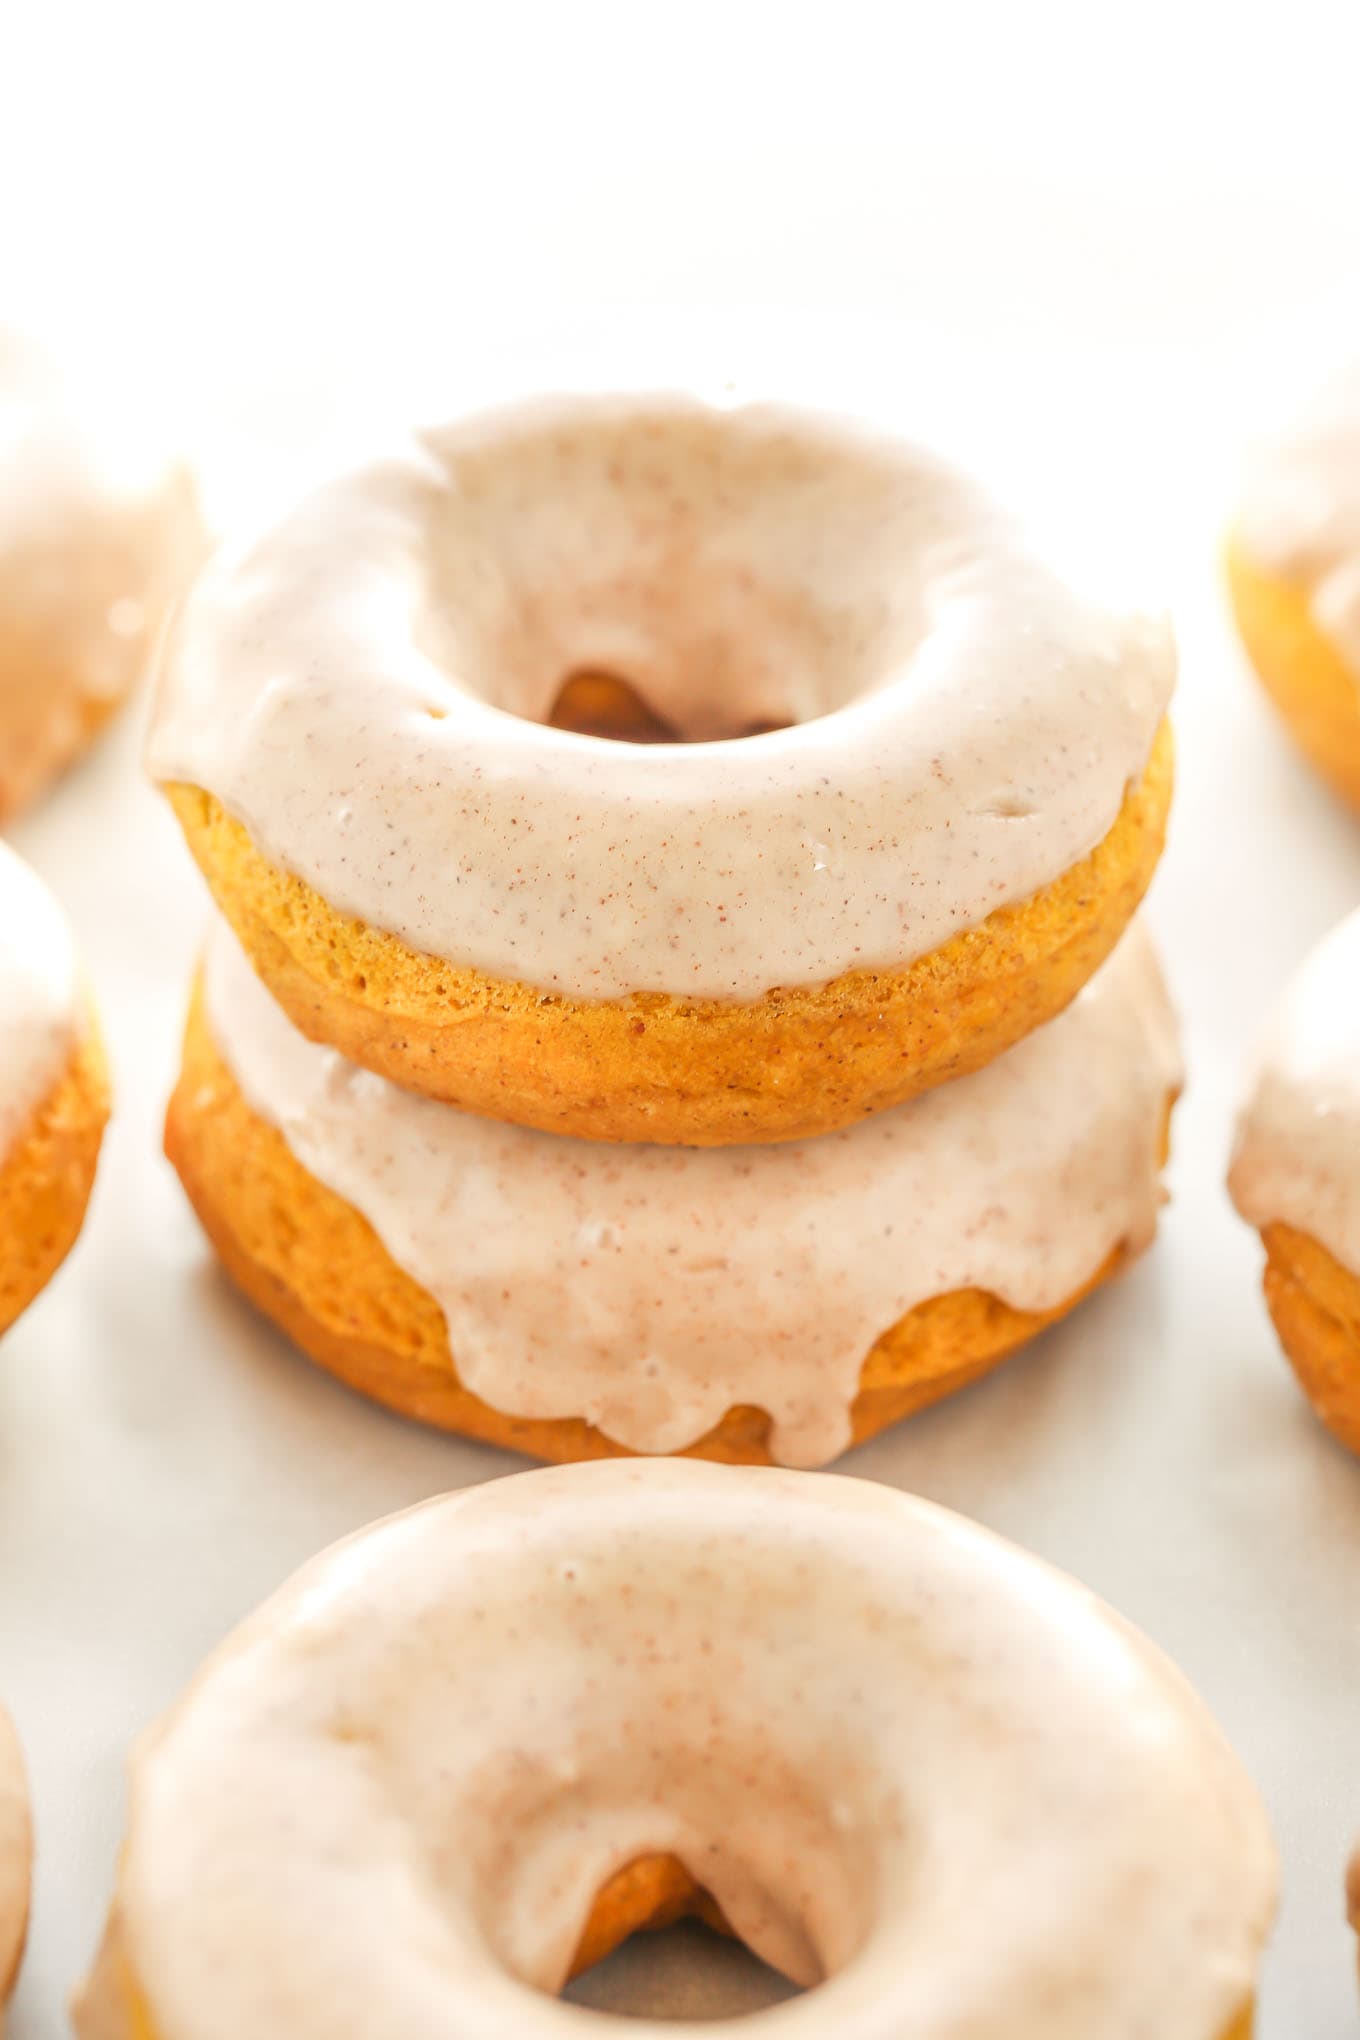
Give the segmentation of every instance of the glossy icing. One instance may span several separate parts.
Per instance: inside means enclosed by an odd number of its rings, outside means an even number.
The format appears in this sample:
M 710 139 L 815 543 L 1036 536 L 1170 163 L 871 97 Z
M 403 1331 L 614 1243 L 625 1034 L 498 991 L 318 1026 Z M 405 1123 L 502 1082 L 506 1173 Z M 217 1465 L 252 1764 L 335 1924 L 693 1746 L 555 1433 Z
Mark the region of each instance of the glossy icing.
M 185 607 L 164 664 L 148 760 L 157 779 L 198 784 L 217 796 L 271 860 L 309 882 L 335 908 L 459 965 L 586 999 L 649 991 L 742 1000 L 865 967 L 899 967 L 1057 878 L 1106 835 L 1146 762 L 1174 680 L 1174 652 L 1165 620 L 1081 594 L 981 491 L 927 451 L 855 426 L 767 405 L 721 406 L 679 397 L 575 397 L 509 409 L 420 435 L 390 457 L 321 487 L 263 537 L 222 554 Z M 579 671 L 615 672 L 635 685 L 650 710 L 694 741 L 637 746 L 545 726 L 561 684 Z M 793 725 L 738 740 L 753 724 Z
M 1352 1273 L 1360 1277 L 1360 914 L 1345 918 L 1311 954 L 1288 988 L 1265 1041 L 1252 1088 L 1240 1118 L 1230 1176 L 1230 1191 L 1242 1215 L 1255 1227 L 1281 1222 L 1316 1239 Z
M 646 1452 L 675 1451 L 705 1434 L 732 1405 L 755 1404 L 774 1416 L 773 1452 L 788 1464 L 822 1464 L 849 1444 L 850 1410 L 866 1355 L 880 1335 L 927 1298 L 975 1285 L 1022 1309 L 1049 1310 L 1076 1294 L 1121 1243 L 1136 1251 L 1151 1239 L 1161 1196 L 1159 1170 L 1165 1107 L 1181 1076 L 1176 1027 L 1149 938 L 1136 926 L 1068 1010 L 983 1071 L 836 1134 L 770 1147 L 705 1150 L 601 1145 L 499 1124 L 413 1095 L 305 1040 L 265 992 L 224 923 L 217 922 L 206 962 L 207 1013 L 219 1049 L 252 1108 L 280 1130 L 299 1163 L 368 1218 L 394 1260 L 442 1305 L 461 1380 L 494 1409 L 525 1417 L 585 1416 L 621 1443 Z
M 961 1518 L 866 1481 L 669 1461 L 574 1466 L 495 1481 L 434 1502 L 350 1539 L 307 1568 L 221 1648 L 135 1758 L 114 1936 L 162 2040 L 515 2039 L 618 2034 L 613 2018 L 554 2004 L 594 1895 L 615 1870 L 653 1851 L 679 1855 L 762 1957 L 818 1991 L 762 2016 L 772 2035 L 871 2040 L 1216 2040 L 1246 2003 L 1275 1899 L 1274 1855 L 1257 1797 L 1203 1706 L 1158 1652 L 1081 1588 Z M 86 2037 L 115 1991 L 107 1962 L 77 2022 Z M 705 2025 L 710 2040 L 742 2040 L 743 2023 Z M 642 2019 L 628 2029 L 650 2040 L 677 2028 Z

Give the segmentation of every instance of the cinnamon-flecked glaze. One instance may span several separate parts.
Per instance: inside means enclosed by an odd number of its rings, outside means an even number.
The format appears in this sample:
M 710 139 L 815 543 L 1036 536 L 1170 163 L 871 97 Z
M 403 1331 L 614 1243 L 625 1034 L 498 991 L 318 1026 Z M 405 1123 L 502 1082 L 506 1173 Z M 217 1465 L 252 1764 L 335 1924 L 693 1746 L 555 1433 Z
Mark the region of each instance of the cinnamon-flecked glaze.
M 26 1936 L 29 1907 L 32 1860 L 32 1833 L 28 1788 L 21 1749 L 13 1723 L 4 1708 L 0 1706 L 0 2033 L 3 2029 L 5 2005 L 15 1983 Z
M 1288 989 L 1268 1033 L 1251 1093 L 1240 1119 L 1230 1177 L 1232 1195 L 1242 1216 L 1259 1228 L 1280 1223 L 1314 1239 L 1353 1276 L 1360 1277 L 1360 912 L 1341 922 L 1310 955 Z
M 1069 871 L 1107 835 L 1148 762 L 1174 679 L 1174 650 L 1162 619 L 1108 608 L 1069 585 L 983 493 L 926 452 L 852 426 L 760 405 L 722 409 L 680 397 L 548 401 L 423 434 L 388 459 L 322 487 L 263 539 L 221 555 L 184 608 L 167 653 L 149 755 L 155 777 L 214 795 L 264 855 L 345 915 L 484 976 L 597 1002 L 642 992 L 737 1001 L 914 960 Z M 561 683 L 583 670 L 620 673 L 656 715 L 694 741 L 637 747 L 545 726 Z M 793 726 L 736 741 L 739 730 L 786 722 Z
M 302 1038 L 268 996 L 224 924 L 216 924 L 205 969 L 205 1012 L 219 1052 L 252 1110 L 281 1132 L 297 1162 L 369 1221 L 394 1261 L 440 1305 L 460 1383 L 493 1409 L 522 1418 L 583 1417 L 617 1443 L 642 1452 L 675 1452 L 706 1436 L 731 1408 L 751 1405 L 772 1415 L 771 1452 L 786 1464 L 822 1464 L 846 1448 L 866 1356 L 879 1338 L 925 1300 L 976 1289 L 1024 1312 L 1049 1313 L 1082 1291 L 1115 1254 L 1140 1251 L 1155 1230 L 1167 1105 L 1181 1081 L 1176 1028 L 1148 936 L 1137 927 L 1066 1012 L 983 1071 L 841 1133 L 769 1147 L 691 1150 L 578 1142 L 466 1115 L 400 1090 Z
M 1155 1649 L 1081 1588 L 964 1520 L 897 1492 L 842 1478 L 669 1462 L 616 1462 L 515 1476 L 436 1501 L 349 1540 L 312 1564 L 227 1642 L 136 1755 L 111 1940 L 76 2021 L 83 2036 L 130 2034 L 129 1997 L 155 2040 L 410 2040 L 528 2040 L 618 2033 L 614 2019 L 555 2004 L 601 1887 L 634 1860 L 679 1858 L 757 1954 L 817 1991 L 762 2016 L 772 2035 L 894 2040 L 1218 2040 L 1245 2011 L 1276 1895 L 1274 1854 L 1257 1797 L 1202 1704 Z M 705 2025 L 711 2040 L 741 2040 L 744 2024 Z M 676 2027 L 642 2019 L 629 2029 L 658 2040 Z
M 195 493 L 187 471 L 155 444 L 144 423 L 129 417 L 127 400 L 98 404 L 28 341 L 0 328 L 0 819 L 20 809 L 77 753 L 140 676 L 168 606 L 201 556 L 202 538 Z

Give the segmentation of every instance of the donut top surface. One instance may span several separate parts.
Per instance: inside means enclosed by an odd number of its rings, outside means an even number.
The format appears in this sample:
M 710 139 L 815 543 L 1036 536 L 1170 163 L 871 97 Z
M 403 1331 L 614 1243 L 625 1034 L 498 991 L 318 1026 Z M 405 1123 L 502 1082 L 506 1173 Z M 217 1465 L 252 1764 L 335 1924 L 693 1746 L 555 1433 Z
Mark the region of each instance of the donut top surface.
M 1237 539 L 1248 557 L 1259 567 L 1310 589 L 1312 607 L 1317 623 L 1360 676 L 1360 364 L 1358 360 L 1347 372 L 1333 379 L 1292 425 L 1262 449 L 1249 476 L 1238 516 Z
M 1181 1080 L 1177 1032 L 1149 937 L 1136 926 L 1067 1011 L 982 1071 L 834 1135 L 766 1148 L 704 1149 L 610 1146 L 547 1135 L 458 1112 L 406 1092 L 303 1039 L 262 987 L 224 922 L 216 923 L 206 962 L 206 1011 L 216 1044 L 251 1107 L 281 1131 L 298 1161 L 369 1220 L 395 1261 L 441 1304 L 461 1381 L 497 1409 L 524 1417 L 586 1416 L 618 1442 L 648 1453 L 678 1450 L 700 1438 L 733 1406 L 755 1404 L 773 1416 L 772 1452 L 787 1464 L 823 1464 L 850 1444 L 850 1410 L 869 1348 L 910 1310 L 933 1296 L 976 1286 L 1021 1309 L 1052 1310 L 1076 1294 L 1120 1244 L 1142 1247 L 1155 1229 L 1165 1106 Z
M 678 397 L 579 397 L 510 409 L 422 435 L 392 457 L 321 487 L 263 538 L 223 553 L 188 601 L 167 650 L 149 753 L 153 775 L 215 794 L 265 854 L 345 913 L 457 965 L 584 999 L 649 992 L 742 1000 L 864 968 L 901 966 L 1059 877 L 1105 836 L 1145 765 L 1174 680 L 1174 650 L 1164 620 L 1087 599 L 1048 565 L 1008 515 L 932 454 L 838 421 L 764 405 L 725 408 Z M 600 671 L 630 683 L 651 719 L 687 740 L 639 745 L 547 726 L 563 684 Z
M 144 665 L 167 603 L 197 560 L 202 539 L 194 489 L 186 471 L 115 400 L 99 401 L 23 337 L 0 327 L 0 733 L 7 700 L 41 691 L 54 724 L 82 717 L 85 704 L 119 699 Z M 12 758 L 2 760 L 6 785 L 17 769 Z M 16 803 L 26 789 L 14 786 L 9 795 Z
M 1200 1702 L 1161 1655 L 1081 1588 L 959 1517 L 865 1481 L 670 1461 L 576 1466 L 498 1480 L 434 1502 L 349 1539 L 305 1570 L 219 1650 L 136 1759 L 118 1901 L 122 1944 L 157 2031 L 178 2039 L 518 2040 L 618 2032 L 612 2019 L 553 2003 L 597 1891 L 623 1865 L 657 1851 L 680 1856 L 758 1955 L 819 1991 L 762 2016 L 771 2034 L 900 2040 L 1208 2040 L 1245 2006 L 1275 1893 L 1274 1856 L 1256 1795 Z M 704 2031 L 736 2040 L 746 2026 L 725 2021 Z M 638 2036 L 676 2031 L 644 2019 Z
M 1254 1085 L 1240 1119 L 1230 1177 L 1232 1196 L 1243 1216 L 1256 1227 L 1283 1222 L 1318 1241 L 1353 1274 L 1360 1275 L 1360 912 L 1341 922 L 1310 955 L 1288 989 L 1267 1036 Z
M 26 1934 L 31 1876 L 32 1840 L 29 1798 L 23 1759 L 14 1725 L 6 1711 L 0 1707 L 0 2029 L 4 2022 L 4 2005 L 15 1980 Z
M 44 1099 L 61 1077 L 77 1043 L 83 1023 L 77 962 L 73 943 L 63 913 L 41 880 L 5 845 L 0 842 L 0 1166 Z

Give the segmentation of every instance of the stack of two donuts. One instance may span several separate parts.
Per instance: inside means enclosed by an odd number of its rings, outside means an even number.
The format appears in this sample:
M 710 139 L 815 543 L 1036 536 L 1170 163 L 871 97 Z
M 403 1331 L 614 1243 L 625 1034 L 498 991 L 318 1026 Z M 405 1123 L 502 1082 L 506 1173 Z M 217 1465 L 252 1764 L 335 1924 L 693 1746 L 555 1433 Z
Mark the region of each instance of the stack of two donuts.
M 929 1503 L 825 1474 L 624 1455 L 815 1462 L 991 1365 L 1150 1236 L 1177 1057 L 1165 996 L 1144 939 L 1123 934 L 1157 858 L 1168 796 L 1166 635 L 1082 603 L 968 485 L 913 451 L 811 419 L 653 401 L 550 406 L 461 426 L 322 492 L 266 540 L 215 565 L 187 607 L 170 650 L 152 753 L 223 913 L 191 1015 L 167 1147 L 230 1273 L 317 1360 L 400 1410 L 552 1459 L 598 1459 L 471 1488 L 353 1537 L 303 1573 L 224 1645 L 139 1751 L 114 1906 L 76 2021 L 89 2040 L 605 2034 L 607 2023 L 550 1996 L 634 1929 L 698 1911 L 818 1994 L 770 2016 L 781 2032 L 930 2040 L 1245 2040 L 1275 1871 L 1262 1810 L 1211 1721 L 1160 1655 L 1082 1590 Z
M 812 1466 L 985 1371 L 1098 1283 L 1152 1236 L 1178 1049 L 1155 959 L 1131 919 L 1160 853 L 1170 788 L 1171 640 L 1161 620 L 1090 601 L 970 482 L 918 448 L 817 416 L 668 399 L 594 398 L 535 404 L 425 434 L 391 458 L 322 487 L 263 538 L 218 558 L 183 611 L 169 647 L 150 753 L 224 917 L 210 947 L 167 1128 L 169 1152 L 230 1274 L 307 1352 L 350 1383 L 409 1415 L 548 1459 L 659 1452 Z

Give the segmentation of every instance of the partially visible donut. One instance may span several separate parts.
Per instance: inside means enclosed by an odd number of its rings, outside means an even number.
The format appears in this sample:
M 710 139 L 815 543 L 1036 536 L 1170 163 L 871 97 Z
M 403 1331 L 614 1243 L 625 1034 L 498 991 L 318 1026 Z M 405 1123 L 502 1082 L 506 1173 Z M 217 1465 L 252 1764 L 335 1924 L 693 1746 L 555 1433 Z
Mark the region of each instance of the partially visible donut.
M 986 1372 L 1142 1249 L 1155 1230 L 1168 1116 L 1181 1074 L 1176 1029 L 1148 936 L 1136 927 L 1067 1010 L 983 1071 L 842 1132 L 773 1147 L 694 1150 L 585 1143 L 464 1115 L 395 1087 L 298 1035 L 219 922 L 169 1112 L 166 1147 L 217 1250 L 238 1285 L 324 1367 L 404 1413 L 544 1458 L 570 1459 L 631 1450 L 813 1465 Z
M 1228 577 L 1236 617 L 1252 663 L 1299 746 L 1318 772 L 1354 806 L 1360 808 L 1360 365 L 1330 385 L 1296 423 L 1264 448 L 1248 481 L 1227 550 Z
M 80 1232 L 94 1176 L 108 1107 L 108 1082 L 102 1046 L 64 916 L 40 880 L 8 847 L 0 843 L 0 1335 L 50 1281 Z
M 201 557 L 202 535 L 195 491 L 186 468 L 130 430 L 127 419 L 104 416 L 30 343 L 0 328 L 0 824 L 30 803 L 87 745 L 140 677 L 168 607 Z
M 1272 1319 L 1301 1385 L 1322 1420 L 1351 1449 L 1360 1453 L 1360 917 L 1358 912 L 1341 923 L 1309 957 L 1289 988 L 1270 1029 L 1254 1083 L 1240 1118 L 1229 1179 L 1232 1196 L 1242 1216 L 1260 1230 L 1267 1256 L 1263 1285 Z
M 707 1895 L 708 1906 L 763 1959 L 814 1990 L 769 2017 L 792 2040 L 1247 2040 L 1256 1967 L 1275 1904 L 1275 1856 L 1258 1798 L 1201 1702 L 1157 1650 L 1083 1589 L 961 1518 L 882 1486 L 833 1477 L 667 1460 L 555 1468 L 472 1487 L 354 1536 L 304 1570 L 221 1647 L 136 1754 L 109 1936 L 75 2015 L 81 2040 L 539 2040 L 617 2036 L 614 2019 L 551 2002 L 580 1957 Z
M 14 1726 L 7 1712 L 0 1706 L 0 2032 L 4 2026 L 4 2011 L 17 1979 L 27 1933 L 32 1869 L 32 1831 L 29 1795 L 22 1753 Z
M 259 972 L 300 1029 L 399 1084 L 490 1117 L 595 1139 L 714 1145 L 782 1140 L 829 1131 L 977 1068 L 1064 1007 L 1116 942 L 1159 857 L 1172 779 L 1166 712 L 1176 660 L 1165 622 L 1085 597 L 978 488 L 920 449 L 827 419 L 766 407 L 622 397 L 547 402 L 424 434 L 390 458 L 319 489 L 258 542 L 222 554 L 188 599 L 167 649 L 149 756 L 215 894 Z M 599 679 L 619 683 L 603 723 Z

